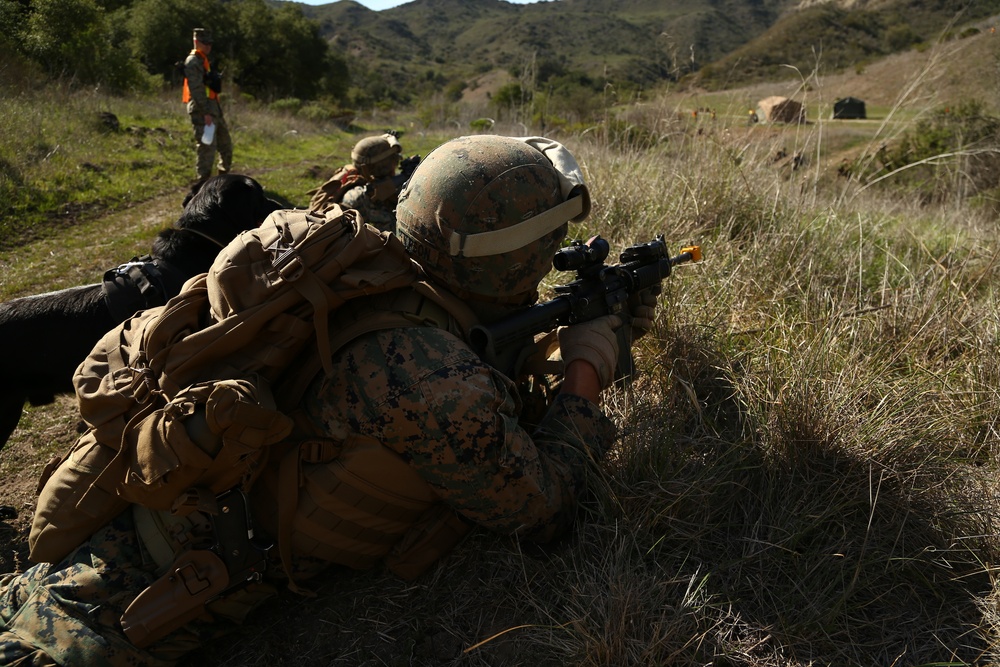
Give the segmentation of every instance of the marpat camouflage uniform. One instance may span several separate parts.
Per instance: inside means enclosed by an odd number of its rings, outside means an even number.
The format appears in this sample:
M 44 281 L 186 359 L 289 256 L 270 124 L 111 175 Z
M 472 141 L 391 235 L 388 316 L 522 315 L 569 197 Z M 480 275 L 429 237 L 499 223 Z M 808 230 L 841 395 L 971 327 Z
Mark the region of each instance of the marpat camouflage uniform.
M 233 156 L 233 144 L 219 101 L 208 96 L 204 82 L 205 70 L 201 56 L 193 49 L 184 62 L 184 71 L 191 97 L 187 104 L 187 110 L 193 126 L 197 160 L 196 165 L 197 176 L 201 180 L 211 177 L 214 162 L 217 152 L 219 157 L 219 173 L 227 173 L 231 169 Z M 208 145 L 201 142 L 205 127 L 205 114 L 211 115 L 216 128 L 213 142 Z
M 395 214 L 396 198 L 390 198 L 380 202 L 373 201 L 367 192 L 368 185 L 362 184 L 349 189 L 343 196 L 341 203 L 342 208 L 354 209 L 360 212 L 365 222 L 370 224 L 382 231 L 394 232 L 396 219 Z
M 559 395 L 532 435 L 517 423 L 522 406 L 511 381 L 482 362 L 464 342 L 444 330 L 428 327 L 383 330 L 364 335 L 334 355 L 334 375 L 317 377 L 304 398 L 307 413 L 319 425 L 346 423 L 353 431 L 374 437 L 401 456 L 462 516 L 489 529 L 539 541 L 549 540 L 569 528 L 593 463 L 602 457 L 614 438 L 615 428 L 595 404 L 574 395 Z M 185 653 L 234 625 L 219 619 L 197 620 L 145 650 L 134 648 L 123 635 L 118 621 L 128 604 L 156 578 L 150 556 L 138 543 L 130 511 L 124 512 L 56 567 L 40 563 L 21 575 L 7 575 L 0 583 L 0 665 L 49 665 L 47 655 L 64 667 L 83 665 L 172 665 Z M 294 563 L 295 577 L 318 574 L 327 564 L 308 558 Z
M 233 626 L 225 623 L 192 623 L 144 651 L 134 647 L 123 634 L 119 619 L 134 597 L 155 580 L 155 566 L 140 544 L 134 528 L 131 510 L 127 510 L 105 526 L 59 564 L 40 563 L 21 574 L 9 574 L 0 579 L 0 665 L 26 667 L 57 665 L 64 667 L 169 667 L 182 656 Z
M 428 325 L 443 319 L 426 317 L 423 308 L 391 313 L 422 324 L 374 330 L 340 347 L 332 357 L 332 373 L 314 378 L 301 402 L 307 417 L 335 441 L 346 429 L 395 453 L 385 454 L 408 473 L 414 470 L 434 501 L 440 500 L 466 520 L 495 531 L 537 541 L 551 540 L 570 527 L 589 478 L 615 436 L 613 424 L 595 404 L 580 396 L 560 393 L 540 418 L 532 409 L 530 419 L 539 422 L 530 433 L 519 421 L 524 407 L 512 381 L 482 361 L 447 322 L 447 330 Z M 118 619 L 131 601 L 153 581 L 157 572 L 150 555 L 139 542 L 131 512 L 126 511 L 55 567 L 43 564 L 0 580 L 0 655 L 6 664 L 45 665 L 48 659 L 66 667 L 81 665 L 168 665 L 231 623 L 239 611 L 234 600 L 226 611 L 213 606 L 199 618 L 142 651 L 126 642 Z M 430 207 L 435 215 L 423 222 L 411 209 L 407 239 L 426 244 L 424 226 L 449 222 L 440 215 L 450 197 L 493 205 L 520 225 L 526 210 L 543 211 L 561 204 L 560 183 L 544 182 L 537 172 L 545 158 L 500 138 L 466 140 L 452 144 L 457 160 L 483 153 L 477 142 L 503 142 L 484 154 L 512 188 L 487 188 L 463 172 L 448 180 L 455 191 L 434 194 L 412 180 L 408 187 L 410 208 Z M 470 287 L 482 294 L 511 289 L 523 305 L 551 264 L 551 249 L 564 237 L 565 225 L 503 256 L 491 252 L 483 267 L 498 266 L 486 280 L 474 281 L 471 266 L 461 265 L 434 286 Z M 307 519 L 324 518 L 317 531 L 347 529 L 349 538 L 360 537 L 365 525 L 352 525 L 350 513 L 363 510 L 380 518 L 381 501 L 372 510 L 369 494 L 353 495 L 342 516 L 321 507 Z M 295 578 L 318 573 L 327 565 L 293 542 L 279 542 L 289 549 Z M 266 495 L 274 466 L 267 467 L 250 491 L 251 506 L 273 508 L 286 498 Z M 320 486 L 320 494 L 335 495 L 319 478 L 310 484 L 311 469 L 288 466 L 295 490 Z M 471 217 L 472 227 L 496 224 L 486 206 Z M 469 187 L 487 191 L 486 198 L 462 192 Z M 257 513 L 262 528 L 269 527 L 264 509 Z M 269 590 L 249 592 L 257 604 Z M 510 162 L 530 171 L 511 175 Z M 533 262 L 531 267 L 509 267 L 509 262 Z M 379 559 L 392 545 L 377 544 Z M 464 224 L 456 233 L 478 233 Z M 270 527 L 271 538 L 287 524 Z M 281 578 L 280 567 L 267 570 Z M 512 200 L 526 205 L 509 209 Z M 298 464 L 304 460 L 277 457 Z M 427 172 L 443 168 L 432 163 Z M 432 264 L 421 264 L 429 274 Z
M 446 331 L 428 327 L 381 330 L 364 336 L 334 355 L 334 374 L 314 381 L 303 401 L 312 421 L 325 428 L 340 423 L 357 433 L 373 437 L 403 458 L 459 514 L 477 524 L 500 533 L 516 534 L 530 541 L 548 541 L 570 527 L 593 464 L 601 458 L 615 436 L 615 428 L 599 407 L 580 397 L 560 394 L 532 434 L 517 423 L 522 406 L 512 381 L 484 363 L 464 342 Z M 299 563 L 297 574 L 309 570 Z

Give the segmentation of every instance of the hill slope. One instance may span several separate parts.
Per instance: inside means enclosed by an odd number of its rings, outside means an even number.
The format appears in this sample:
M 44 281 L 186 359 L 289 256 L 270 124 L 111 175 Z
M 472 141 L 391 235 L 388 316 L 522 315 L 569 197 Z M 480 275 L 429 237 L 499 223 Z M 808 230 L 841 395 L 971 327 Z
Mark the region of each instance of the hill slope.
M 655 0 L 559 0 L 518 5 L 499 0 L 416 0 L 385 11 L 372 11 L 352 0 L 343 0 L 320 6 L 301 6 L 306 15 L 318 21 L 331 45 L 349 58 L 354 88 L 373 100 L 383 99 L 398 103 L 443 92 L 457 99 L 460 91 L 488 72 L 505 72 L 532 87 L 548 82 L 556 89 L 568 79 L 599 92 L 609 82 L 621 89 L 649 89 L 674 80 L 711 89 L 729 88 L 791 75 L 785 64 L 810 71 L 821 53 L 827 71 L 846 70 L 942 37 L 943 33 L 958 34 L 966 25 L 1000 12 L 1000 0 L 983 0 L 972 5 L 946 0 L 929 3 L 912 0 L 839 0 L 832 2 L 780 0 L 682 0 L 666 3 Z

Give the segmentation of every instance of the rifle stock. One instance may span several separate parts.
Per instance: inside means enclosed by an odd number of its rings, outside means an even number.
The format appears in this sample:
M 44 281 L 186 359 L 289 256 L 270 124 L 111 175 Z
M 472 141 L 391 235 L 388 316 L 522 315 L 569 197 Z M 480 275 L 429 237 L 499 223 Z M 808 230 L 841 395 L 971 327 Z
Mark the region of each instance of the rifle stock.
M 631 353 L 631 318 L 627 303 L 630 296 L 651 288 L 657 294 L 663 280 L 669 276 L 675 265 L 702 259 L 700 246 L 685 247 L 677 256 L 668 256 L 663 236 L 659 235 L 653 241 L 630 247 L 620 255 L 621 264 L 609 265 L 605 263 L 609 250 L 608 242 L 598 236 L 585 243 L 576 242 L 556 253 L 553 262 L 555 269 L 562 271 L 577 270 L 576 280 L 554 288 L 558 295 L 551 300 L 528 307 L 494 323 L 476 326 L 470 332 L 470 342 L 474 350 L 486 361 L 511 378 L 516 378 L 535 351 L 535 337 L 559 327 L 585 322 L 610 314 L 621 316 L 624 325 L 619 329 L 619 359 L 617 379 L 631 377 L 634 372 Z

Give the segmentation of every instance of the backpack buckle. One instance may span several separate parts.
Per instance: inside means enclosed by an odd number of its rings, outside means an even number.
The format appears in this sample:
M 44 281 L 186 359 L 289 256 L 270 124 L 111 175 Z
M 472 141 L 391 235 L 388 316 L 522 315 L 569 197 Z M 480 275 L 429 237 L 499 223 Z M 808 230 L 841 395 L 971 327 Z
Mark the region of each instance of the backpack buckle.
M 288 281 L 295 281 L 303 274 L 303 264 L 301 258 L 293 247 L 282 243 L 282 238 L 277 240 L 265 249 L 272 253 L 272 265 L 282 278 Z
M 327 463 L 333 460 L 339 456 L 343 447 L 343 441 L 329 438 L 313 438 L 303 441 L 299 445 L 299 453 L 301 461 L 308 464 L 316 464 Z
M 132 380 L 130 388 L 132 392 L 133 399 L 140 405 L 144 404 L 149 400 L 150 396 L 157 392 L 159 388 L 155 374 L 152 369 L 144 365 L 127 368 L 132 372 Z

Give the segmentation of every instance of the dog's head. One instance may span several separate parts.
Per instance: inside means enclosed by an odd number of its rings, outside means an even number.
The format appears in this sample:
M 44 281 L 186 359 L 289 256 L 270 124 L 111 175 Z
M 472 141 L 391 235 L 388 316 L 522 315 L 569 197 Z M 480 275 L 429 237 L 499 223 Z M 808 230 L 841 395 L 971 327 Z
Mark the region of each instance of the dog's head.
M 209 178 L 185 200 L 184 210 L 172 229 L 161 232 L 153 244 L 152 255 L 183 268 L 192 275 L 207 271 L 218 251 L 243 231 L 257 227 L 272 212 L 283 207 L 279 203 L 267 197 L 261 185 L 254 179 L 245 175 L 225 174 Z
M 207 180 L 185 200 L 184 210 L 174 227 L 180 229 L 191 228 L 208 235 L 225 245 L 240 232 L 256 227 L 273 211 L 281 208 L 280 204 L 266 196 L 260 183 L 247 175 L 225 174 L 213 177 Z

